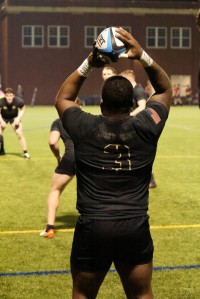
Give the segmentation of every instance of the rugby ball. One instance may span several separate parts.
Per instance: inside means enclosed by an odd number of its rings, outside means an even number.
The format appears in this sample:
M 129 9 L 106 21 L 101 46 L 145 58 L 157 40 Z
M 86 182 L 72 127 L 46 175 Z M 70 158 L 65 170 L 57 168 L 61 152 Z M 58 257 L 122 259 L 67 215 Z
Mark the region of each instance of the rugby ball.
M 104 55 L 109 57 L 111 60 L 111 61 L 115 62 L 117 61 L 120 54 L 126 51 L 126 47 L 123 42 L 116 37 L 115 38 L 115 33 L 116 27 L 108 27 L 101 32 L 97 38 L 96 43 L 96 47 L 98 48 L 98 52 Z

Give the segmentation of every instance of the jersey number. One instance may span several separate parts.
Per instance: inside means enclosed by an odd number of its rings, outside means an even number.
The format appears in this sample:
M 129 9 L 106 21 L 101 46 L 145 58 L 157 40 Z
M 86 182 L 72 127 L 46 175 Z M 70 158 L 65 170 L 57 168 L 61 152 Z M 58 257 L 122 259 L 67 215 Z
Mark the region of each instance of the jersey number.
M 112 156 L 113 158 L 113 167 L 111 167 L 111 169 L 116 171 L 125 170 L 131 170 L 130 150 L 130 148 L 129 147 L 125 145 L 115 144 L 110 144 L 104 147 L 104 154 L 108 154 Z

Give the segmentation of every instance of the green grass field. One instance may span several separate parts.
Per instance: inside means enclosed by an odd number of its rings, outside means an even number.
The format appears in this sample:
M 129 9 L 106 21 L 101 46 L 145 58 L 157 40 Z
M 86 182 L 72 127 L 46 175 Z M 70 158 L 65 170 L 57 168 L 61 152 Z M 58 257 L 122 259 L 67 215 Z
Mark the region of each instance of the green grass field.
M 62 196 L 56 219 L 56 237 L 51 240 L 40 237 L 39 233 L 46 225 L 46 203 L 52 176 L 57 163 L 48 146 L 48 138 L 51 122 L 58 116 L 54 107 L 27 107 L 23 120 L 24 130 L 32 160 L 24 160 L 21 149 L 12 129 L 8 127 L 4 133 L 6 156 L 0 156 L 0 250 L 0 299 L 8 299 L 71 299 L 71 277 L 69 271 L 69 259 L 73 234 L 73 230 L 77 215 L 75 207 L 76 195 L 76 182 L 75 178 L 65 190 Z M 150 191 L 150 205 L 149 209 L 151 229 L 155 247 L 153 281 L 154 299 L 200 299 L 200 293 L 200 110 L 196 107 L 172 107 L 168 121 L 159 142 L 157 154 L 154 166 L 154 172 L 158 187 Z M 125 298 L 119 279 L 115 271 L 111 271 L 107 276 L 100 290 L 98 298 L 105 299 L 115 298 L 120 299 Z M 98 113 L 98 107 L 84 107 L 85 110 Z

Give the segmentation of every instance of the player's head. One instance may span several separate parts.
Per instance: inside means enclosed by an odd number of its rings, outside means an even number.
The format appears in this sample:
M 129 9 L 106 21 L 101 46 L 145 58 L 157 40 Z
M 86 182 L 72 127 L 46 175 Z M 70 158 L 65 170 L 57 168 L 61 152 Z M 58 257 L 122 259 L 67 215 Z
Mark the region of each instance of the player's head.
M 114 75 L 117 75 L 117 72 L 115 68 L 110 66 L 105 66 L 102 71 L 102 77 L 104 81 L 108 78 Z
M 5 89 L 4 94 L 5 92 L 5 97 L 8 103 L 12 103 L 14 96 L 14 92 L 12 88 L 9 87 Z
M 128 113 L 133 104 L 133 89 L 131 83 L 125 78 L 121 76 L 110 76 L 104 83 L 102 90 L 102 101 L 101 105 L 102 113 L 106 110 L 112 113 Z
M 123 71 L 119 74 L 122 76 L 126 78 L 131 82 L 133 82 L 131 83 L 135 82 L 135 73 L 132 69 L 128 69 Z

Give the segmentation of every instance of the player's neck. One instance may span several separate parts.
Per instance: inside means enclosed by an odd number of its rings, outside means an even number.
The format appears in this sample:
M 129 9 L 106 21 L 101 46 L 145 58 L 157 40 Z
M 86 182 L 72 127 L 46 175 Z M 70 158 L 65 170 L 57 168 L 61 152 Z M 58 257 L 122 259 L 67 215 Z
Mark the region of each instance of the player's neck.
M 108 117 L 110 119 L 121 119 L 126 117 L 130 115 L 131 114 L 127 112 L 125 113 L 120 112 L 114 113 L 108 111 L 104 111 L 103 116 Z

